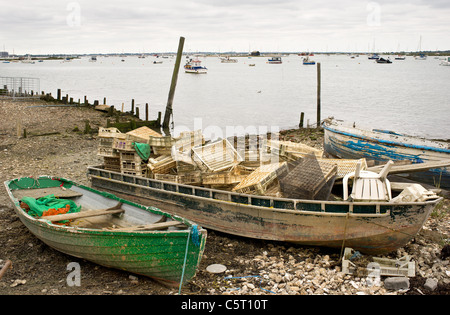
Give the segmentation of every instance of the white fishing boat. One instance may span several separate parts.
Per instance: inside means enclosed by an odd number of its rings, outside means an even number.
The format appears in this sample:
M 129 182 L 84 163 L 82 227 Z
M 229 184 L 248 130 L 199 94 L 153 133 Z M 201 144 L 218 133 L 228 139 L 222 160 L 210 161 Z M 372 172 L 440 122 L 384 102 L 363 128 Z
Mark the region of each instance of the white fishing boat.
M 446 57 L 443 61 L 441 61 L 440 65 L 445 66 L 450 66 L 450 57 Z
M 268 59 L 268 63 L 271 64 L 281 64 L 282 62 L 282 58 L 280 57 L 272 57 Z
M 195 59 L 191 59 L 185 64 L 184 68 L 186 73 L 203 74 L 207 73 L 207 68 L 201 65 L 201 61 L 197 58 Z
M 309 59 L 309 56 L 305 56 L 307 57 L 303 58 L 303 65 L 314 65 L 316 64 L 315 61 Z
M 35 61 L 32 60 L 30 56 L 29 54 L 27 57 L 28 58 L 21 61 L 22 63 L 35 64 Z
M 234 58 L 230 58 L 230 56 L 226 56 L 226 57 L 219 58 L 221 59 L 221 63 L 237 63 L 238 61 L 238 60 Z

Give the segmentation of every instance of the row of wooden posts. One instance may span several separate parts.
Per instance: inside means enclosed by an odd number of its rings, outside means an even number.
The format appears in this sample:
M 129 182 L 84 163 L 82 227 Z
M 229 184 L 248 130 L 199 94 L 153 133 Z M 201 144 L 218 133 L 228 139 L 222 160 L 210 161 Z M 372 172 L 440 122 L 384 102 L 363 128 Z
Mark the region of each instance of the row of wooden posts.
M 173 72 L 168 101 L 166 106 L 166 110 L 163 123 L 161 125 L 161 112 L 158 113 L 158 127 L 168 128 L 170 119 L 172 115 L 172 105 L 177 82 L 178 75 L 184 43 L 184 37 L 180 37 L 176 60 Z M 317 128 L 320 124 L 321 110 L 321 72 L 320 63 L 317 63 Z M 62 97 L 60 88 L 57 92 L 57 100 L 67 104 L 73 104 L 73 98 L 69 98 L 69 96 Z M 133 98 L 131 105 L 131 114 L 139 117 L 139 107 L 135 107 L 134 100 Z M 299 126 L 299 128 L 303 128 L 304 124 L 304 112 L 301 112 Z M 149 112 L 148 103 L 146 103 L 145 110 L 145 121 L 148 121 Z M 114 111 L 114 106 L 110 106 L 110 114 L 112 115 Z M 89 105 L 86 95 L 84 98 L 84 104 Z M 98 106 L 99 104 L 97 99 L 92 106 Z M 103 101 L 103 104 L 106 105 L 106 96 Z M 124 112 L 123 103 L 122 104 L 122 113 Z M 80 100 L 78 100 L 78 104 L 80 105 Z
M 65 97 L 61 95 L 61 89 L 57 89 L 57 96 L 56 101 L 60 102 L 64 104 L 75 104 L 89 106 L 98 106 L 100 105 L 98 100 L 95 100 L 93 104 L 89 104 L 87 97 L 88 96 L 84 96 L 84 101 L 82 104 L 80 98 L 76 104 L 73 99 L 69 97 L 67 93 Z M 140 118 L 140 108 L 137 106 L 135 106 L 135 101 L 133 98 L 131 101 L 131 109 L 129 113 L 133 116 Z M 145 117 L 144 121 L 149 122 L 149 105 L 147 102 L 145 105 Z M 111 116 L 115 113 L 115 107 L 112 105 L 104 109 L 104 111 L 108 111 Z M 158 117 L 156 121 L 158 126 L 162 125 L 161 124 L 161 112 L 158 112 Z M 124 108 L 124 103 L 122 103 L 121 113 L 125 113 Z M 103 99 L 103 105 L 106 105 L 106 96 Z

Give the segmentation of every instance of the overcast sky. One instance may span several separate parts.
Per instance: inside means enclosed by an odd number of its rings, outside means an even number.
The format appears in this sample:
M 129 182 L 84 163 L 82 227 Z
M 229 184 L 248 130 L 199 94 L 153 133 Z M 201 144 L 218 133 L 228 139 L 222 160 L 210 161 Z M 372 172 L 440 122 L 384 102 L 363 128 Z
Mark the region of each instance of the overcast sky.
M 0 49 L 19 54 L 88 53 L 157 52 L 176 51 L 180 35 L 186 38 L 184 52 L 207 51 L 247 51 L 251 50 L 296 52 L 301 51 L 374 51 L 393 51 L 399 50 L 417 51 L 420 43 L 422 50 L 450 50 L 450 0 L 383 0 L 379 1 L 333 0 L 175 0 L 83 0 L 75 1 L 53 0 L 2 0 L 0 8 Z

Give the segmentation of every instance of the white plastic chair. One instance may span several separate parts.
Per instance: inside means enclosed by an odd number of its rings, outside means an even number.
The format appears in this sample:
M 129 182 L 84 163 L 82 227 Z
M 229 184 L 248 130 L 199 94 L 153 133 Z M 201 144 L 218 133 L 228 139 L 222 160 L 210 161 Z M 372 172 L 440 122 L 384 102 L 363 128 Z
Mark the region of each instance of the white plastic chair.
M 361 170 L 361 162 L 357 163 L 355 172 L 352 172 L 346 175 L 343 179 L 343 196 L 344 200 L 348 200 L 348 182 L 349 178 L 353 178 L 353 184 L 352 191 L 350 195 L 351 198 L 356 201 L 388 201 L 392 199 L 391 188 L 389 180 L 387 179 L 387 175 L 394 162 L 390 160 L 382 169 L 379 174 L 369 171 Z

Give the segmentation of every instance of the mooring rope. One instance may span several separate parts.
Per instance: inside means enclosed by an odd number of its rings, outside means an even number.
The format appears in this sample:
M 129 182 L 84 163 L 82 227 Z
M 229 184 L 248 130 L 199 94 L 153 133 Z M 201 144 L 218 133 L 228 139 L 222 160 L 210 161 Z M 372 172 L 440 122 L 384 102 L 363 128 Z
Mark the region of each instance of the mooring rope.
M 347 225 L 349 216 L 349 212 L 347 212 L 345 223 L 344 232 L 343 242 L 342 243 L 340 255 L 339 262 L 342 260 L 343 251 L 346 239 Z
M 183 266 L 181 278 L 179 286 L 179 290 L 178 294 L 180 295 L 181 291 L 181 288 L 183 283 L 185 271 L 187 259 L 189 245 L 192 228 L 189 228 L 188 233 L 187 241 L 186 245 L 184 261 Z

